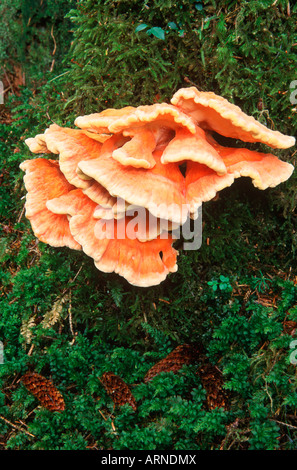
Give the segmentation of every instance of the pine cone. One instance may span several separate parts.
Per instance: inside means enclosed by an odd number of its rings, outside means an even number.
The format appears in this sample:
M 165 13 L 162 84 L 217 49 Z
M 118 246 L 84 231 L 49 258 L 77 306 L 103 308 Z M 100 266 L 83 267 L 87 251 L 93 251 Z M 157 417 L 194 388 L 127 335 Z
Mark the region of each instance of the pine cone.
M 170 353 L 164 358 L 154 365 L 146 374 L 144 378 L 145 383 L 153 379 L 157 375 L 162 372 L 172 372 L 176 373 L 183 365 L 188 365 L 194 362 L 203 349 L 199 346 L 196 346 L 187 344 L 183 344 L 178 346 Z
M 34 372 L 28 372 L 20 379 L 29 392 L 33 394 L 40 402 L 42 406 L 51 411 L 62 411 L 65 409 L 65 405 L 63 397 L 61 394 L 52 383 L 52 382 L 47 379 L 41 375 Z
M 222 373 L 217 367 L 212 365 L 208 363 L 206 363 L 199 367 L 198 374 L 200 377 L 203 387 L 207 393 L 207 405 L 210 410 L 221 407 L 228 408 L 228 397 L 226 392 L 223 388 L 224 383 Z
M 283 327 L 284 333 L 289 335 L 294 336 L 295 333 L 297 328 L 297 322 L 289 320 L 287 320 L 283 322 Z
M 118 376 L 111 372 L 105 372 L 100 380 L 104 387 L 107 393 L 112 399 L 116 407 L 117 406 L 121 406 L 127 403 L 131 405 L 135 412 L 137 408 L 136 401 L 130 390 L 129 386 Z

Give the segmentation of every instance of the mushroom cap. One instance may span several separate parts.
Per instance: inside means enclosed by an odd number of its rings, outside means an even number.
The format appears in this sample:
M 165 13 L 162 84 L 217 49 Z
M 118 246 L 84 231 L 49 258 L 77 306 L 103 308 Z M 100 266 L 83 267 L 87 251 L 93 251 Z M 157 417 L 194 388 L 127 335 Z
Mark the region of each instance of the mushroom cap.
M 118 133 L 130 128 L 142 127 L 148 124 L 157 124 L 158 127 L 168 127 L 175 128 L 181 126 L 186 127 L 191 132 L 195 133 L 195 125 L 191 117 L 184 113 L 174 106 L 166 103 L 154 103 L 156 104 L 140 106 L 136 108 L 127 106 L 121 109 L 108 109 L 99 113 L 77 117 L 74 124 L 81 129 L 99 133 L 111 134 Z
M 161 162 L 162 148 L 153 152 L 153 156 L 156 162 L 155 166 L 149 170 L 122 165 L 112 158 L 111 154 L 102 152 L 100 158 L 86 161 L 81 161 L 78 165 L 81 171 L 98 182 L 107 189 L 109 193 L 113 196 L 122 198 L 130 204 L 146 208 L 151 213 L 158 218 L 170 220 L 177 223 L 184 223 L 187 217 L 184 207 L 186 203 L 184 193 L 185 185 L 184 178 L 179 169 L 178 164 L 170 163 L 163 165 Z
M 179 89 L 172 97 L 171 103 L 193 118 L 203 129 L 214 131 L 224 136 L 239 139 L 245 142 L 261 142 L 273 148 L 289 148 L 295 144 L 295 138 L 291 136 L 287 136 L 277 131 L 271 130 L 259 122 L 253 117 L 246 114 L 237 106 L 231 103 L 223 97 L 219 96 L 212 92 L 202 92 L 193 87 Z
M 26 202 L 26 217 L 30 220 L 34 233 L 40 240 L 53 246 L 66 246 L 83 251 L 94 260 L 95 266 L 103 272 L 116 272 L 133 285 L 146 287 L 158 284 L 164 280 L 168 274 L 177 270 L 176 260 L 178 253 L 173 247 L 174 237 L 171 231 L 185 223 L 188 218 L 198 218 L 201 204 L 213 198 L 217 192 L 231 185 L 235 179 L 242 176 L 251 178 L 255 187 L 262 189 L 275 186 L 289 178 L 294 170 L 293 165 L 282 161 L 270 153 L 266 154 L 242 148 L 223 147 L 212 137 L 212 132 L 248 142 L 260 142 L 275 148 L 286 148 L 295 144 L 294 138 L 269 129 L 220 96 L 191 87 L 179 90 L 172 98 L 171 104 L 159 103 L 150 106 L 128 107 L 120 109 L 108 109 L 102 112 L 78 117 L 75 122 L 79 129 L 64 128 L 54 124 L 43 133 L 25 141 L 33 153 L 58 154 L 58 161 L 39 158 L 23 162 L 20 167 L 26 173 L 24 179 L 27 191 Z
M 152 130 L 144 128 L 137 129 L 139 128 L 133 128 L 129 130 L 124 133 L 125 136 L 131 137 L 131 140 L 127 141 L 123 146 L 116 149 L 112 152 L 112 157 L 123 165 L 130 165 L 137 168 L 153 168 L 155 165 L 155 160 L 152 154 L 156 147 L 156 139 L 154 134 Z
M 83 116 L 79 116 L 75 119 L 74 124 L 78 127 L 90 133 L 95 138 L 101 135 L 110 136 L 109 126 L 122 117 L 131 114 L 136 108 L 129 106 L 119 109 L 109 108 L 99 113 L 94 113 L 87 115 Z
M 30 221 L 34 233 L 39 240 L 50 245 L 57 247 L 67 246 L 73 249 L 81 249 L 80 245 L 73 238 L 70 231 L 68 219 L 65 214 L 56 214 L 50 211 L 47 206 L 48 200 L 67 194 L 74 188 L 65 178 L 61 171 L 56 161 L 38 158 L 31 160 L 27 160 L 21 163 L 20 168 L 25 172 L 24 181 L 27 192 L 25 206 L 26 211 L 25 214 Z
M 48 154 L 52 153 L 48 148 L 46 144 L 44 134 L 39 134 L 32 138 L 27 138 L 25 141 L 31 152 L 41 154 Z
M 125 216 L 125 212 L 120 212 L 115 214 L 112 209 L 113 208 L 106 208 L 102 206 L 98 205 L 97 206 L 95 210 L 94 209 L 93 217 L 99 219 L 111 220 L 112 219 L 117 219 L 121 218 Z
M 243 148 L 230 148 L 219 146 L 217 146 L 217 150 L 222 157 L 229 173 L 235 177 L 233 178 L 244 177 L 250 177 L 254 186 L 261 190 L 265 190 L 269 187 L 274 187 L 286 181 L 292 174 L 294 170 L 294 166 L 287 162 L 282 161 L 277 157 L 269 153 L 264 153 L 253 151 Z
M 195 162 L 188 162 L 186 173 L 186 199 L 192 212 L 204 202 L 208 201 L 214 198 L 217 192 L 222 190 L 227 187 L 232 185 L 235 179 L 241 177 L 250 177 L 254 186 L 263 191 L 269 187 L 274 187 L 288 179 L 294 170 L 294 166 L 289 163 L 282 161 L 274 155 L 253 151 L 243 148 L 232 148 L 224 147 L 214 142 L 215 147 L 225 164 L 227 171 L 226 175 L 219 175 L 210 168 Z
M 170 235 L 149 239 L 146 224 L 148 220 L 144 220 L 144 226 L 135 229 L 135 224 L 131 216 L 126 216 L 118 220 L 108 220 L 98 219 L 94 217 L 97 205 L 84 194 L 80 188 L 47 202 L 48 208 L 58 214 L 63 214 L 70 216 L 69 224 L 71 232 L 75 240 L 81 245 L 84 252 L 93 259 L 97 268 L 104 272 L 115 272 L 124 277 L 131 284 L 146 287 L 160 283 L 166 278 L 169 272 L 177 271 L 176 259 L 178 252 L 171 246 L 174 240 Z M 143 220 L 138 219 L 137 223 L 141 225 Z M 145 240 L 140 240 L 143 236 Z
M 113 206 L 116 202 L 116 197 L 111 196 L 107 190 L 95 180 L 91 180 L 89 186 L 83 189 L 83 193 L 88 196 L 88 197 L 99 205 L 105 208 L 106 209 L 112 208 Z
M 187 165 L 185 180 L 186 186 L 186 198 L 191 213 L 193 213 L 192 217 L 194 217 L 197 210 L 203 202 L 209 201 L 215 197 L 218 192 L 232 185 L 234 181 L 234 175 L 228 172 L 223 175 L 219 175 L 210 168 L 205 165 L 190 161 Z
M 205 132 L 197 126 L 195 134 L 191 133 L 186 129 L 181 128 L 176 130 L 176 135 L 168 144 L 164 150 L 160 161 L 165 164 L 171 162 L 194 161 L 206 165 L 219 174 L 225 174 L 227 170 L 223 160 L 216 150 L 206 139 Z
M 173 241 L 170 237 L 166 239 L 162 239 L 160 237 L 144 243 L 140 241 L 127 239 L 120 243 L 116 240 L 110 240 L 107 248 L 104 254 L 99 261 L 95 261 L 96 267 L 104 272 L 115 272 L 122 276 L 131 284 L 140 287 L 150 287 L 159 284 L 166 279 L 169 273 L 176 272 L 177 268 L 176 260 L 177 252 L 172 246 Z
M 83 116 L 78 117 L 75 121 L 76 125 L 85 131 L 88 130 L 88 136 L 92 136 L 89 131 L 92 130 L 93 136 L 101 135 L 103 131 L 105 135 L 120 134 L 126 138 L 121 146 L 117 146 L 112 153 L 113 158 L 120 162 L 123 165 L 133 166 L 137 168 L 153 168 L 155 164 L 153 153 L 158 147 L 163 145 L 169 141 L 173 136 L 176 129 L 182 128 L 186 129 L 190 133 L 196 133 L 195 125 L 191 117 L 188 116 L 175 107 L 165 103 L 156 103 L 156 104 L 145 106 L 140 106 L 136 108 L 130 107 L 126 107 L 121 110 L 109 109 L 100 113 Z
M 86 195 L 99 204 L 105 207 L 111 207 L 116 202 L 115 198 L 111 196 L 105 188 L 80 171 L 78 167 L 78 162 L 82 159 L 86 160 L 96 158 L 100 155 L 102 144 L 95 141 L 87 136 L 80 130 L 68 128 L 63 128 L 53 123 L 43 134 L 38 135 L 34 138 L 28 139 L 25 142 L 33 153 L 38 153 L 46 147 L 47 153 L 59 154 L 59 165 L 60 169 L 68 181 L 75 186 L 83 189 Z
M 46 206 L 53 213 L 62 215 L 66 215 L 71 217 L 84 212 L 85 208 L 89 208 L 90 216 L 92 213 L 90 210 L 90 204 L 92 204 L 92 209 L 96 208 L 96 204 L 89 200 L 89 198 L 83 193 L 81 189 L 75 188 L 64 194 L 60 196 L 54 197 L 51 199 L 47 200 Z
M 76 187 L 85 188 L 89 186 L 90 182 L 82 178 L 76 172 L 78 163 L 81 159 L 86 160 L 98 157 L 101 150 L 102 144 L 88 137 L 80 130 L 68 128 L 64 128 L 54 124 L 47 129 L 43 135 L 38 135 L 32 139 L 26 139 L 25 143 L 29 146 L 30 150 L 36 153 L 40 153 L 40 143 L 41 141 L 46 148 L 48 153 L 59 154 L 59 163 L 60 169 L 70 183 L 76 186 Z
M 69 182 L 77 187 L 86 188 L 90 183 L 82 179 L 76 172 L 79 160 L 87 160 L 98 157 L 100 154 L 102 144 L 84 135 L 83 131 L 67 128 L 63 128 L 54 124 L 49 127 L 45 132 L 45 140 L 48 148 L 54 153 L 59 154 L 59 162 L 60 168 Z

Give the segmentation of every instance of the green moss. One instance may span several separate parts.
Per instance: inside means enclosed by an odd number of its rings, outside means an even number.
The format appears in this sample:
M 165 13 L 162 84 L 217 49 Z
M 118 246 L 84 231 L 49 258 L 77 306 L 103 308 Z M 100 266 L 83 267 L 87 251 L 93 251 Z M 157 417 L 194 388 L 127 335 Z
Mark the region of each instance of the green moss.
M 13 56 L 25 72 L 26 83 L 17 94 L 8 93 L 1 111 L 0 134 L 0 277 L 0 340 L 3 344 L 5 361 L 0 367 L 0 434 L 3 447 L 9 449 L 151 449 L 162 450 L 237 449 L 296 449 L 295 415 L 297 402 L 295 364 L 290 360 L 295 331 L 288 321 L 296 323 L 296 174 L 284 184 L 262 192 L 254 188 L 249 180 L 242 178 L 220 193 L 219 198 L 203 205 L 203 243 L 198 251 L 180 251 L 177 271 L 160 285 L 147 289 L 133 287 L 120 277 L 99 272 L 91 260 L 82 253 L 37 243 L 23 211 L 25 193 L 19 163 L 31 155 L 23 140 L 42 131 L 53 122 L 72 127 L 75 116 L 112 107 L 146 104 L 169 99 L 178 88 L 191 85 L 225 96 L 269 127 L 291 135 L 296 133 L 295 111 L 290 99 L 290 84 L 296 77 L 296 5 L 288 13 L 288 1 L 155 1 L 111 1 L 85 0 L 78 2 L 49 0 L 45 2 L 11 2 L 11 16 L 6 14 L 7 2 L 0 6 L 6 33 L 0 44 L 0 58 L 8 58 L 7 71 L 12 74 Z M 200 342 L 204 349 L 196 364 L 182 368 L 177 374 L 163 373 L 147 384 L 142 380 L 150 367 L 163 358 L 179 343 Z M 66 408 L 63 413 L 50 413 L 18 381 L 27 370 L 34 370 L 51 378 L 65 398 Z M 230 396 L 230 407 L 210 410 L 207 405 L 207 391 L 196 371 L 205 360 L 218 367 L 223 372 L 224 388 Z M 127 405 L 116 409 L 98 378 L 111 369 L 130 385 L 138 406 L 136 413 Z M 276 152 L 280 158 L 294 163 L 294 149 Z

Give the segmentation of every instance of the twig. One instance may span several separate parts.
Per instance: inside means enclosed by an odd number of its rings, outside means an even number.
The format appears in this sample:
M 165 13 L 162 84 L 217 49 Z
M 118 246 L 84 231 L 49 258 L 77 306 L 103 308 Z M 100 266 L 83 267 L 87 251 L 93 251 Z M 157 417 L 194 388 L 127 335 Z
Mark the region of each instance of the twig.
M 68 71 L 64 72 L 61 74 L 48 81 L 49 84 L 51 82 L 66 74 L 70 73 L 69 69 Z
M 194 86 L 198 89 L 199 87 L 196 83 L 192 82 L 188 77 L 184 77 L 184 80 L 185 82 L 190 84 Z
M 100 409 L 99 412 L 105 421 L 107 420 L 107 419 L 101 411 Z
M 159 301 L 161 301 L 165 303 L 170 304 L 170 302 L 164 299 L 160 298 L 159 297 Z
M 3 94 L 7 93 L 11 88 L 12 90 L 12 86 L 10 85 L 9 84 L 8 88 L 7 88 L 3 90 Z
M 23 206 L 22 210 L 18 218 L 17 223 L 20 223 L 21 220 L 25 210 L 25 206 Z
M 56 42 L 53 32 L 53 27 L 54 27 L 52 24 L 51 31 L 51 36 L 53 40 L 54 44 L 54 48 L 52 54 L 54 56 L 56 51 Z M 55 58 L 53 58 L 53 60 L 50 68 L 50 72 L 52 72 L 54 67 L 55 62 Z
M 53 40 L 54 44 L 54 49 L 52 53 L 52 55 L 55 55 L 56 49 L 56 42 L 53 32 L 53 26 L 52 24 L 51 32 L 51 36 Z
M 71 282 L 74 282 L 78 276 L 83 266 L 82 264 L 75 276 L 72 280 Z
M 73 279 L 70 280 L 69 283 L 73 283 L 75 281 L 79 274 L 82 269 L 83 265 L 81 265 L 81 266 L 76 274 Z M 64 297 L 67 292 L 67 291 L 71 289 L 71 286 L 69 286 L 65 288 L 61 295 L 61 297 Z
M 13 95 L 14 93 L 14 88 L 5 69 L 3 66 L 1 66 L 2 70 L 3 70 L 7 81 L 8 81 L 9 87 L 12 91 Z
M 290 425 L 290 424 L 279 421 L 274 419 L 270 419 L 270 420 L 282 425 L 283 425 L 292 429 L 297 429 L 297 426 Z
M 75 334 L 73 329 L 72 316 L 72 312 L 71 295 L 71 290 L 70 288 L 69 295 L 69 305 L 68 309 L 69 321 L 70 330 L 73 337 L 72 345 L 75 340 Z
M 6 422 L 8 424 L 14 428 L 22 432 L 23 432 L 31 437 L 35 438 L 35 435 L 34 435 L 29 432 L 25 430 L 21 427 L 14 424 L 2 416 L 0 416 L 0 418 Z

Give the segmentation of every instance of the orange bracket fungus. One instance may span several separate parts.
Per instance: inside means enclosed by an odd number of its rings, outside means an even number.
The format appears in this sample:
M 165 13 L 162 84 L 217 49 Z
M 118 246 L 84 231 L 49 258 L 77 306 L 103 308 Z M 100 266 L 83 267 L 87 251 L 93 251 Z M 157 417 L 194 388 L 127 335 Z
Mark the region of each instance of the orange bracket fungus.
M 26 215 L 37 238 L 43 242 L 56 247 L 66 246 L 76 250 L 82 250 L 93 259 L 96 267 L 106 273 L 115 272 L 125 278 L 130 284 L 142 287 L 156 285 L 164 281 L 168 274 L 177 271 L 177 251 L 173 246 L 176 231 L 191 219 L 195 220 L 202 203 L 213 199 L 218 192 L 229 186 L 239 177 L 250 177 L 254 186 L 262 190 L 275 186 L 287 180 L 293 172 L 293 166 L 270 153 L 262 153 L 244 148 L 223 147 L 216 139 L 216 134 L 250 143 L 257 142 L 280 150 L 295 145 L 295 139 L 268 128 L 225 99 L 211 92 L 202 92 L 193 87 L 179 89 L 172 98 L 170 104 L 164 103 L 118 109 L 107 109 L 101 112 L 79 117 L 75 120 L 76 129 L 66 128 L 53 124 L 44 133 L 25 140 L 28 147 L 38 158 L 26 160 L 19 166 L 25 173 L 24 182 L 27 192 L 25 205 Z

